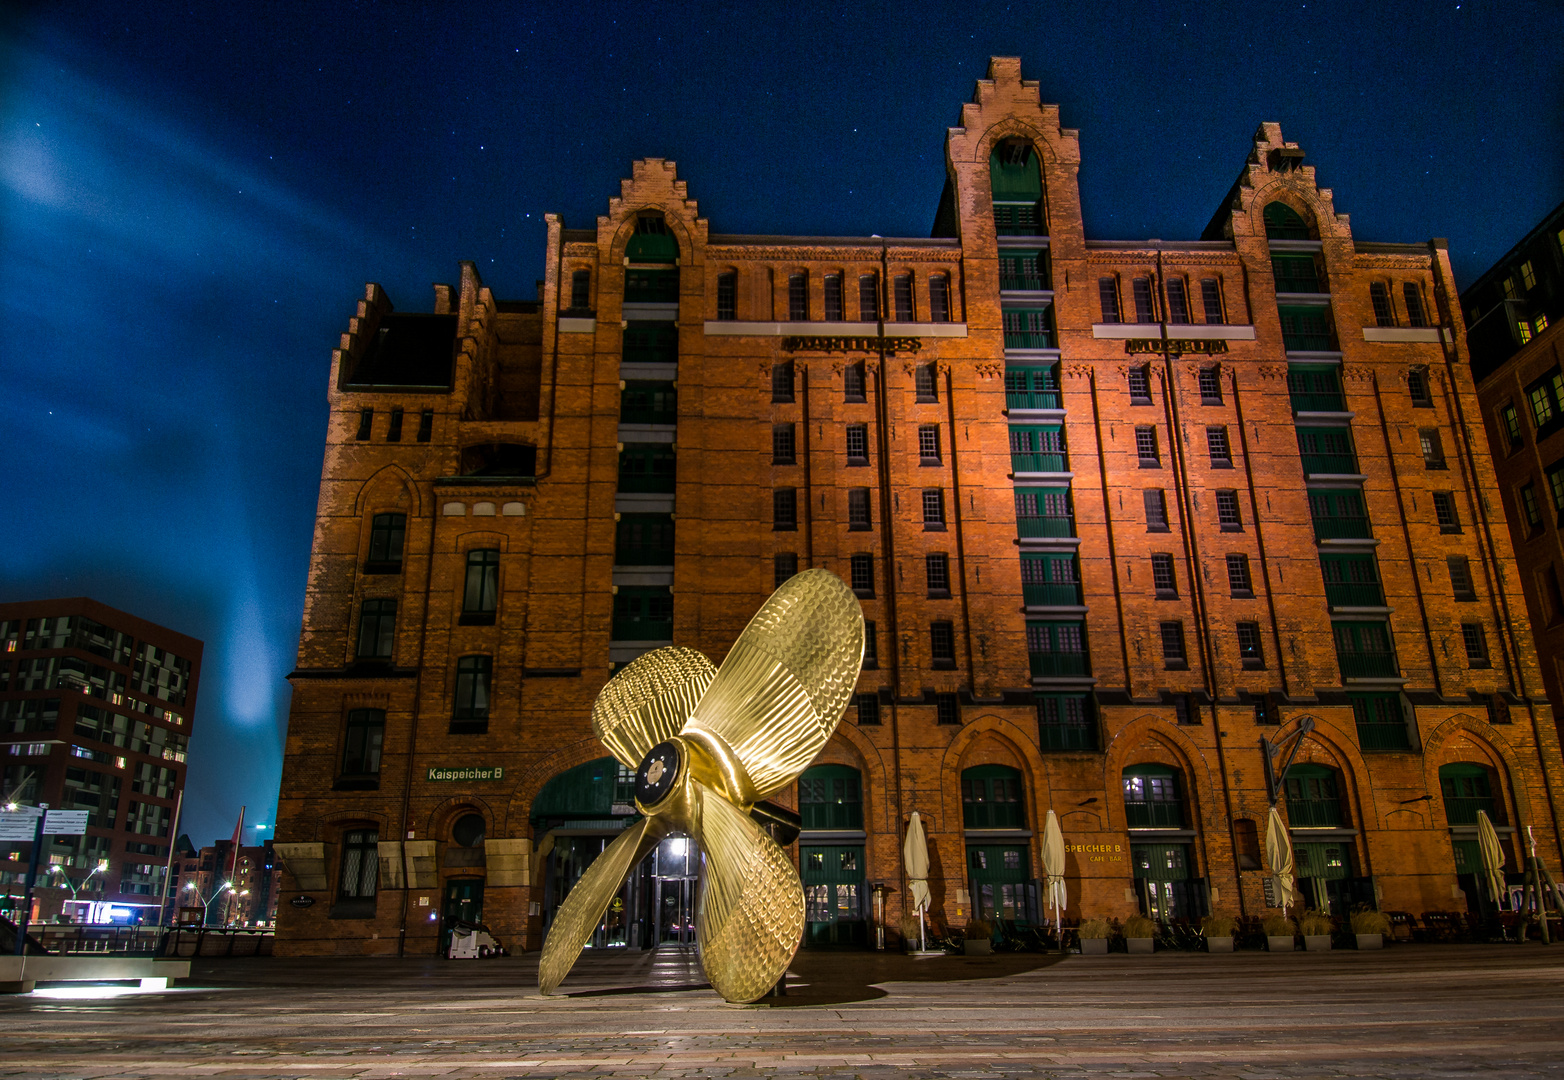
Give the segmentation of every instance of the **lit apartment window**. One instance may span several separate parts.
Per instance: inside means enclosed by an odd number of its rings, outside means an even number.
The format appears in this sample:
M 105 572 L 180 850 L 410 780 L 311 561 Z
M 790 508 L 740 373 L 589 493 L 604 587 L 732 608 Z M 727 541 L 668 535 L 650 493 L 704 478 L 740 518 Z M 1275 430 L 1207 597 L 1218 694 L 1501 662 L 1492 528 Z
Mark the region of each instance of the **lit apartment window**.
M 1505 404 L 1500 411 L 1501 425 L 1508 437 L 1512 449 L 1518 449 L 1524 444 L 1523 435 L 1517 411 L 1512 404 Z
M 1541 529 L 1542 523 L 1539 506 L 1537 501 L 1534 484 L 1529 482 L 1518 488 L 1518 494 L 1524 516 L 1529 528 L 1534 531 Z
M 1522 282 L 1524 289 L 1528 291 L 1535 287 L 1537 279 L 1531 262 L 1529 260 L 1523 262 L 1520 267 L 1520 273 Z

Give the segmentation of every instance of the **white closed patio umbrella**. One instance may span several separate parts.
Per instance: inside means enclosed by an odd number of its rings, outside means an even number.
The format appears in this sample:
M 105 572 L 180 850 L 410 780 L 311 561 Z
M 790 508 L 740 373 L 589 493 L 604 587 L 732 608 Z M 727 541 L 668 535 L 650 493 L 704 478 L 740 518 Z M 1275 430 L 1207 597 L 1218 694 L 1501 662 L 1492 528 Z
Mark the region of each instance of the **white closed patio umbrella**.
M 903 848 L 904 864 L 913 905 L 918 914 L 920 925 L 920 951 L 926 951 L 926 928 L 923 914 L 930 904 L 930 894 L 927 882 L 929 863 L 926 838 L 918 811 L 913 811 L 910 816 Z
M 1490 897 L 1497 905 L 1504 893 L 1504 872 L 1505 858 L 1497 834 L 1486 811 L 1477 810 L 1477 837 L 1483 877 Z
M 1067 892 L 1064 878 L 1065 862 L 1065 848 L 1061 830 L 1055 812 L 1050 808 L 1046 817 L 1042 849 L 1042 861 L 1045 874 L 1044 907 L 1052 906 L 1054 910 L 1054 923 L 1056 931 L 1060 934 L 1061 947 L 1063 943 L 1060 915 L 1063 907 L 1067 906 Z
M 1284 911 L 1291 907 L 1295 900 L 1294 877 L 1294 858 L 1288 830 L 1277 808 L 1273 806 L 1269 813 L 1265 844 L 1266 859 L 1275 883 L 1278 902 Z

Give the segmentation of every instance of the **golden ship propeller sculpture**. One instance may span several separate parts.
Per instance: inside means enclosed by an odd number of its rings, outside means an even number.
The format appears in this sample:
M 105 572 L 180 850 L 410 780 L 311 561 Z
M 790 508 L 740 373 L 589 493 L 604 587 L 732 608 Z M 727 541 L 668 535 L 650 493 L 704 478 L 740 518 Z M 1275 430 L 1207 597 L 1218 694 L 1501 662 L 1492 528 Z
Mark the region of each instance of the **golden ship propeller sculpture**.
M 857 596 L 831 572 L 816 568 L 793 577 L 773 593 L 743 631 L 719 670 L 698 651 L 675 646 L 652 651 L 632 662 L 606 685 L 593 706 L 592 723 L 596 735 L 618 761 L 635 770 L 635 804 L 641 815 L 587 869 L 558 910 L 542 949 L 539 990 L 550 995 L 564 980 L 629 873 L 665 836 L 685 834 L 703 851 L 697 902 L 697 941 L 702 967 L 713 988 L 729 1002 L 750 1003 L 765 995 L 782 979 L 802 937 L 805 907 L 801 883 L 790 858 L 755 819 L 768 817 L 765 799 L 787 787 L 812 762 L 836 728 L 855 689 L 864 649 L 864 622 Z

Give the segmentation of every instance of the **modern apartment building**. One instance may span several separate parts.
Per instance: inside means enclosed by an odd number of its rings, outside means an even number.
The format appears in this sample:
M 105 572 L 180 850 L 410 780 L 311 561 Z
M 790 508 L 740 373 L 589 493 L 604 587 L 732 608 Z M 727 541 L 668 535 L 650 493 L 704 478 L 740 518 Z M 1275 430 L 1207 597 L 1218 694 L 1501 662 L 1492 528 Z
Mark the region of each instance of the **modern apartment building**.
M 929 832 L 935 917 L 1037 921 L 1042 823 L 1054 809 L 1066 838 L 1070 916 L 1258 911 L 1266 904 L 1260 839 L 1273 794 L 1292 825 L 1298 873 L 1311 904 L 1416 911 L 1465 907 L 1475 865 L 1475 812 L 1488 810 L 1509 847 L 1527 826 L 1556 858 L 1560 748 L 1529 633 L 1489 451 L 1470 425 L 1478 410 L 1445 244 L 1361 240 L 1277 125 L 1264 123 L 1200 239 L 1123 241 L 1088 237 L 1079 202 L 1080 141 L 1010 58 L 996 58 L 946 138 L 946 185 L 929 238 L 744 236 L 716 232 L 670 161 L 641 160 L 591 226 L 550 219 L 538 302 L 498 300 L 465 262 L 459 286 L 436 285 L 432 314 L 403 313 L 370 284 L 332 355 L 325 459 L 279 807 L 276 853 L 285 864 L 278 953 L 433 952 L 449 917 L 481 918 L 511 947 L 537 948 L 562 895 L 633 814 L 627 776 L 590 733 L 590 705 L 616 668 L 657 645 L 689 645 L 720 661 L 769 591 L 803 567 L 828 567 L 859 594 L 870 634 L 857 695 L 838 732 L 792 793 L 805 828 L 793 849 L 809 903 L 806 945 L 866 942 L 875 919 L 901 927 L 903 830 L 915 809 Z M 691 940 L 698 861 L 685 840 L 669 839 L 637 869 L 600 928 L 596 944 L 638 947 Z M 1306 729 L 1290 769 L 1266 748 Z

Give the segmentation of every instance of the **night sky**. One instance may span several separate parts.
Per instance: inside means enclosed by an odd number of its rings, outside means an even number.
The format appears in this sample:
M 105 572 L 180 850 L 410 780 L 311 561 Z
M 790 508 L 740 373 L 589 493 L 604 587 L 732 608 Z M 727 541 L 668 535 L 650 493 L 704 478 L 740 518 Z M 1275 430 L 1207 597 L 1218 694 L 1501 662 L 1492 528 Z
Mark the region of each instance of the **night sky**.
M 542 270 L 543 213 L 590 227 L 638 156 L 671 158 L 715 232 L 928 236 L 943 178 L 943 137 L 993 54 L 1015 55 L 1082 139 L 1082 200 L 1089 237 L 1195 239 L 1238 173 L 1260 121 L 1279 121 L 1363 239 L 1412 242 L 1447 236 L 1460 282 L 1471 282 L 1564 197 L 1563 11 L 1539 2 L 1184 4 L 1163 15 L 1142 4 L 659 4 L 126 4 L 8 4 L 0 32 L 0 601 L 86 594 L 206 641 L 183 827 L 201 845 L 230 833 L 241 802 L 254 823 L 273 819 L 324 437 L 329 357 L 367 280 L 382 282 L 401 311 L 430 310 L 433 282 L 457 280 L 457 259 L 472 259 L 500 299 L 532 299 Z

